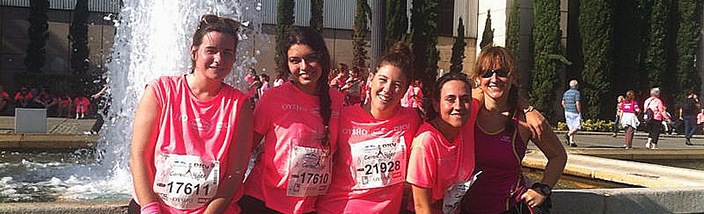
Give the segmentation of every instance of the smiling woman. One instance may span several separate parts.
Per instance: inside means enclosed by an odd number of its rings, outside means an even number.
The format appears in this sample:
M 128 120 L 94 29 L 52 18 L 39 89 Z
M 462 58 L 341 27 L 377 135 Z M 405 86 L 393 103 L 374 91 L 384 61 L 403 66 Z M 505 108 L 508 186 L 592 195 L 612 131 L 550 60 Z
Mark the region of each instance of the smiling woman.
M 351 105 L 343 108 L 340 118 L 341 132 L 337 141 L 337 153 L 334 157 L 333 179 L 328 193 L 319 199 L 316 207 L 318 213 L 357 213 L 361 211 L 368 211 L 372 213 L 399 213 L 401 205 L 404 186 L 410 145 L 413 137 L 421 121 L 419 115 L 412 109 L 400 106 L 400 101 L 411 79 L 411 68 L 412 62 L 409 48 L 404 43 L 397 43 L 391 51 L 381 59 L 376 72 L 370 76 L 371 90 L 371 101 L 363 105 Z
M 252 134 L 251 126 L 252 114 L 248 99 L 242 92 L 222 82 L 225 76 L 231 72 L 235 59 L 238 25 L 234 20 L 212 15 L 203 15 L 195 32 L 190 49 L 192 68 L 190 74 L 179 76 L 167 76 L 159 78 L 148 84 L 135 114 L 133 137 L 131 144 L 130 166 L 134 182 L 135 199 L 130 203 L 130 213 L 186 213 L 239 212 L 239 207 L 233 201 L 237 201 L 250 155 Z

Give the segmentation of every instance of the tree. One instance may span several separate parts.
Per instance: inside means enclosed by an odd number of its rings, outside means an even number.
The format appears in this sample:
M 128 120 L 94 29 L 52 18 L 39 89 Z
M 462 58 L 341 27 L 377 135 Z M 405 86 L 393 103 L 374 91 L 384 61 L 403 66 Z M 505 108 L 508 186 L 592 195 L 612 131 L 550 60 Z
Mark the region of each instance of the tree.
M 482 49 L 486 46 L 490 44 L 493 44 L 494 30 L 491 26 L 491 17 L 490 10 L 488 10 L 487 13 L 487 18 L 485 22 L 485 27 L 482 36 L 482 40 L 480 43 L 480 48 L 482 48 Z
M 680 87 L 677 96 L 677 100 L 681 102 L 686 96 L 687 91 L 692 90 L 698 93 L 701 88 L 701 83 L 700 78 L 695 69 L 695 62 L 698 42 L 701 38 L 699 33 L 701 30 L 701 24 L 697 20 L 701 11 L 697 9 L 702 7 L 702 0 L 682 0 L 678 1 L 672 1 L 678 5 L 674 5 L 677 20 L 673 20 L 677 27 L 676 34 L 676 85 Z
M 462 72 L 463 66 L 463 61 L 465 57 L 464 53 L 466 45 L 464 33 L 465 30 L 462 18 L 460 16 L 457 31 L 457 36 L 453 45 L 452 50 L 451 63 L 450 72 Z
M 27 49 L 27 55 L 23 63 L 27 66 L 27 72 L 41 73 L 40 72 L 46 61 L 45 55 L 46 53 L 45 46 L 48 35 L 48 20 L 47 13 L 49 9 L 49 0 L 32 0 L 30 2 L 29 15 L 28 20 L 30 24 L 28 31 L 29 43 Z
M 322 32 L 324 25 L 323 18 L 324 0 L 311 0 L 311 12 L 310 27 L 316 30 L 318 33 L 322 33 Z
M 71 59 L 71 67 L 73 71 L 73 74 L 77 75 L 80 83 L 87 84 L 91 82 L 88 73 L 90 63 L 89 59 L 88 38 L 88 28 L 87 21 L 89 13 L 88 8 L 88 0 L 79 0 L 76 2 L 73 19 L 70 27 L 69 36 L 71 43 L 72 50 Z
M 533 35 L 534 45 L 533 49 L 534 65 L 531 79 L 540 81 L 531 81 L 530 98 L 535 107 L 543 112 L 551 123 L 556 123 L 556 117 L 555 108 L 557 103 L 556 100 L 555 87 L 558 80 L 558 75 L 559 69 L 558 65 L 559 61 L 556 56 L 561 56 L 561 31 L 559 25 L 560 20 L 559 7 L 559 1 L 547 0 L 534 0 L 534 18 Z
M 285 72 L 283 69 L 286 62 L 282 43 L 285 39 L 291 29 L 295 19 L 294 12 L 295 4 L 295 0 L 279 0 L 277 7 L 277 15 L 276 38 L 276 43 L 275 50 L 276 48 L 275 60 L 276 66 L 282 70 L 279 72 Z
M 414 57 L 414 67 L 418 69 L 415 72 L 414 76 L 423 82 L 423 93 L 429 93 L 434 86 L 437 73 L 437 62 L 439 58 L 439 53 L 436 48 L 437 42 L 437 12 L 438 0 L 413 0 L 411 23 L 412 28 L 411 33 L 412 49 Z
M 508 29 L 506 43 L 506 47 L 511 51 L 513 55 L 515 60 L 518 61 L 519 59 L 519 52 L 520 46 L 519 48 L 520 30 L 520 17 L 519 4 L 518 0 L 512 0 L 512 8 L 508 22 Z
M 669 0 L 651 0 L 649 35 L 645 65 L 645 70 L 648 75 L 649 86 L 663 86 L 663 74 L 667 68 L 668 49 L 667 44 L 668 15 L 669 13 Z
M 371 14 L 371 9 L 366 0 L 357 0 L 354 20 L 353 33 L 353 53 L 354 57 L 352 65 L 355 67 L 363 68 L 366 67 L 367 52 L 366 48 L 367 44 L 365 38 L 369 30 L 368 27 L 368 20 Z
M 613 30 L 612 19 L 612 10 L 613 6 L 609 0 L 592 0 L 587 4 L 580 4 L 579 25 L 581 36 L 585 45 L 582 44 L 584 68 L 581 75 L 583 80 L 581 84 L 583 109 L 585 108 L 586 118 L 597 118 L 602 113 L 612 113 L 612 109 L 611 105 L 599 105 L 602 101 L 602 97 L 612 97 L 610 96 L 605 96 L 611 89 L 610 79 L 612 71 L 612 34 Z
M 405 40 L 407 34 L 408 24 L 407 9 L 407 5 L 406 0 L 387 0 L 386 11 L 387 9 L 386 20 L 386 39 L 385 43 L 387 48 L 393 47 L 394 43 Z

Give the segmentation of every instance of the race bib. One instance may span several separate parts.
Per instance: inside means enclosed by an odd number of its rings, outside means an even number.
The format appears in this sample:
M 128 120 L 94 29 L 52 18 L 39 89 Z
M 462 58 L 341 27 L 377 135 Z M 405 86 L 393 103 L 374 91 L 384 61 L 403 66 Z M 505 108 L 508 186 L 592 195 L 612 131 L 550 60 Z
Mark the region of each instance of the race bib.
M 153 189 L 165 204 L 178 209 L 195 209 L 204 206 L 214 197 L 218 190 L 220 165 L 218 160 L 206 161 L 197 156 L 168 154 L 164 155 L 162 159 L 156 161 L 157 167 Z
M 453 214 L 457 213 L 458 208 L 461 201 L 463 197 L 468 191 L 471 186 L 476 180 L 478 176 L 483 171 L 478 171 L 467 181 L 461 181 L 456 183 L 452 185 L 447 189 L 445 191 L 443 201 L 443 205 L 442 209 L 444 214 Z
M 390 186 L 405 181 L 407 158 L 406 146 L 403 138 L 379 138 L 356 143 L 351 145 L 351 149 L 353 165 L 355 169 L 355 177 L 356 183 L 352 189 L 366 189 Z
M 303 197 L 323 195 L 327 192 L 330 182 L 330 159 L 327 151 L 323 149 L 298 146 L 293 146 L 289 160 L 289 176 L 288 181 L 287 196 Z

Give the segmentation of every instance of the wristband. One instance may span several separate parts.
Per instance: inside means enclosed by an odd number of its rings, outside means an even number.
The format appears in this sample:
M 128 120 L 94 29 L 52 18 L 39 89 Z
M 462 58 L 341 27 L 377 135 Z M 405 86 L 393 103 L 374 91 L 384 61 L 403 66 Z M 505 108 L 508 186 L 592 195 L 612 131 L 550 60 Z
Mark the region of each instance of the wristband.
M 533 106 L 528 106 L 527 108 L 523 109 L 524 114 L 528 114 L 526 113 L 531 112 L 534 110 L 535 110 Z
M 160 206 L 158 201 L 155 201 L 142 206 L 140 210 L 141 214 L 161 214 L 161 211 Z

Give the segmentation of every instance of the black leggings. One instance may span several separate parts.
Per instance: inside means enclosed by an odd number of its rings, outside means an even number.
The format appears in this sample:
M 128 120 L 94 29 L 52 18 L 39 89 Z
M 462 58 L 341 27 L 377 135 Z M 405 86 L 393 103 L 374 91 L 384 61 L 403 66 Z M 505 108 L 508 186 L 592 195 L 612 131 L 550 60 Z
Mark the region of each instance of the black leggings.
M 654 120 L 649 121 L 647 125 L 648 133 L 648 137 L 652 139 L 652 142 L 650 143 L 657 144 L 659 139 L 661 128 L 662 130 L 662 121 L 660 120 L 656 120 L 652 119 Z

